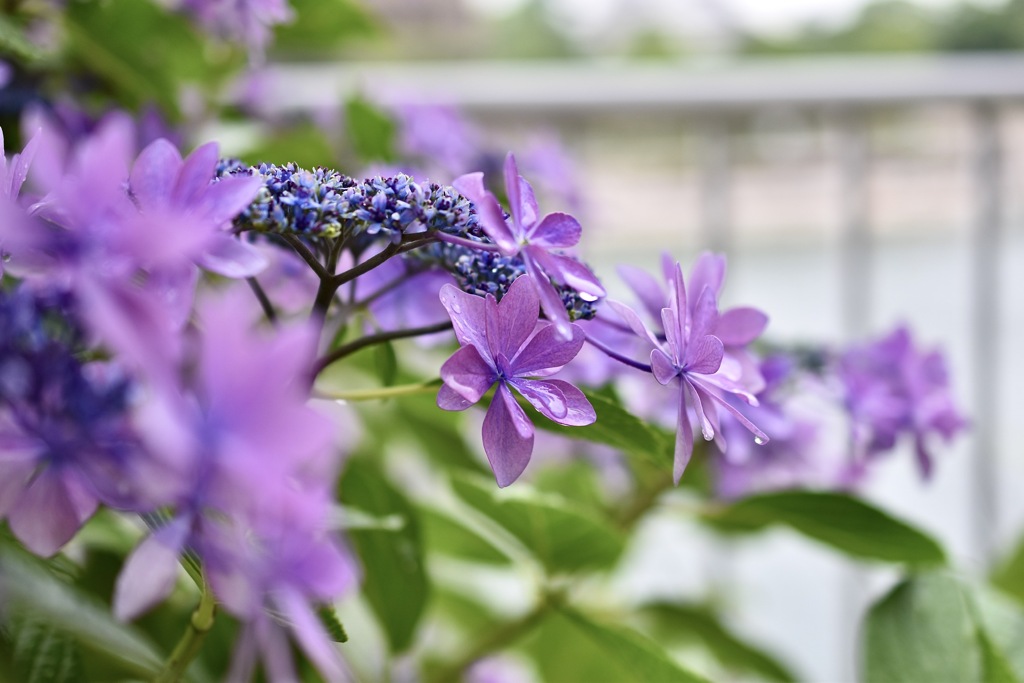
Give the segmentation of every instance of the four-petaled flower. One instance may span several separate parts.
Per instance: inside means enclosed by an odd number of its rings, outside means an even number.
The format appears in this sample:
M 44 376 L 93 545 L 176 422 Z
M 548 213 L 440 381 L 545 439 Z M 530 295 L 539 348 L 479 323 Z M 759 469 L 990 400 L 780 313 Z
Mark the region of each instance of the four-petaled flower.
M 540 219 L 538 206 L 531 186 L 518 172 L 514 157 L 510 152 L 504 166 L 505 185 L 511 212 L 511 222 L 507 221 L 496 197 L 485 189 L 482 172 L 461 176 L 453 181 L 453 187 L 473 202 L 479 215 L 480 226 L 506 257 L 518 255 L 523 259 L 527 273 L 533 277 L 543 312 L 555 325 L 559 336 L 564 340 L 572 338 L 574 334 L 563 302 L 550 280 L 570 287 L 595 300 L 607 294 L 593 273 L 582 263 L 565 255 L 552 253 L 551 249 L 570 249 L 578 244 L 582 228 L 576 218 L 564 213 L 551 213 Z
M 491 295 L 483 298 L 464 293 L 450 284 L 442 288 L 440 297 L 452 320 L 461 347 L 441 368 L 442 386 L 437 399 L 438 406 L 446 410 L 462 410 L 479 401 L 494 384 L 499 384 L 483 422 L 483 447 L 499 486 L 504 487 L 515 481 L 527 466 L 533 449 L 534 426 L 509 390 L 513 388 L 546 417 L 562 425 L 581 426 L 593 423 L 596 418 L 594 409 L 581 391 L 564 380 L 529 378 L 551 375 L 575 357 L 584 342 L 585 334 L 577 325 L 569 324 L 569 340 L 562 339 L 553 323 L 538 320 L 540 302 L 533 278 L 525 275 L 515 280 L 500 303 Z

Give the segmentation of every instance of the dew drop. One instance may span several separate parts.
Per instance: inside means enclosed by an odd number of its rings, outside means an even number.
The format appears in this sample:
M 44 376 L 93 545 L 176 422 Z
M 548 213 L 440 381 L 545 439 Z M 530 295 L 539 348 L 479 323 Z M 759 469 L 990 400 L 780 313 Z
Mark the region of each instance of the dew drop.
M 761 437 L 755 437 L 754 442 L 758 445 L 765 445 L 767 442 L 767 440 Z
M 600 298 L 588 293 L 582 292 L 578 292 L 579 296 L 583 301 L 588 302 L 594 302 Z

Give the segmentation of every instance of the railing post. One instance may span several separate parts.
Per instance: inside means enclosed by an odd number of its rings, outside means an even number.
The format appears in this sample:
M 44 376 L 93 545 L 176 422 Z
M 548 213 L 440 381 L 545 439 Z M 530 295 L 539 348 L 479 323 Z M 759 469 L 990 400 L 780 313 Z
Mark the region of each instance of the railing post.
M 993 559 L 998 523 L 998 488 L 996 480 L 996 431 L 998 427 L 998 402 L 997 398 L 999 337 L 998 311 L 1001 299 L 999 287 L 999 259 L 1002 198 L 1002 161 L 1000 151 L 999 121 L 998 110 L 992 102 L 982 101 L 972 105 L 974 211 L 972 241 L 973 288 L 971 302 L 973 323 L 971 327 L 974 378 L 972 422 L 973 442 L 972 465 L 972 529 L 976 555 L 986 569 Z
M 731 179 L 731 142 L 728 121 L 719 115 L 713 115 L 701 120 L 698 132 L 698 148 L 701 242 L 703 246 L 714 251 L 727 252 L 732 242 Z
M 861 338 L 868 332 L 870 316 L 871 279 L 871 238 L 869 222 L 869 196 L 867 183 L 868 151 L 868 135 L 864 112 L 857 110 L 847 110 L 840 113 L 837 121 L 840 183 L 841 228 L 840 245 L 840 287 L 843 333 L 847 341 Z

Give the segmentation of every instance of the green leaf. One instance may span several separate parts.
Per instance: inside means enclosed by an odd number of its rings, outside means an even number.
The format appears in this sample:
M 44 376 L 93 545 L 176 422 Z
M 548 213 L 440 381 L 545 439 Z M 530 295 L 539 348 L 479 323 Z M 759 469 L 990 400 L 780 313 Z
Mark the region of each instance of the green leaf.
M 373 37 L 380 33 L 380 25 L 355 0 L 290 0 L 295 13 L 295 21 L 277 26 L 275 33 L 275 39 L 272 48 L 275 53 L 283 53 L 289 55 L 315 55 L 332 51 L 351 39 Z
M 724 668 L 739 673 L 750 673 L 771 681 L 789 682 L 795 680 L 793 673 L 773 656 L 761 649 L 744 641 L 724 626 L 710 609 L 704 606 L 669 603 L 652 603 L 641 608 L 641 612 L 653 620 L 659 642 L 688 641 L 698 640 L 711 652 Z
M 15 615 L 27 615 L 56 628 L 75 640 L 80 646 L 102 654 L 136 676 L 150 678 L 158 671 L 162 663 L 162 657 L 154 646 L 135 627 L 117 622 L 111 615 L 108 608 L 93 597 L 79 591 L 73 586 L 55 577 L 44 563 L 27 555 L 6 543 L 0 550 L 0 594 L 4 594 L 4 606 L 10 608 Z
M 397 131 L 397 125 L 388 115 L 365 99 L 357 96 L 349 99 L 345 102 L 345 119 L 347 132 L 354 151 L 363 163 L 380 162 L 392 162 L 397 158 L 395 152 L 395 139 Z
M 864 636 L 863 679 L 872 683 L 959 683 L 984 680 L 981 648 L 966 591 L 954 578 L 942 573 L 927 573 L 904 581 L 870 609 L 866 622 Z
M 420 514 L 427 546 L 431 552 L 485 564 L 498 565 L 508 565 L 511 559 L 480 534 L 468 528 L 454 517 L 440 511 L 420 507 Z
M 318 618 L 331 638 L 334 642 L 343 643 L 348 642 L 348 636 L 339 618 L 333 605 L 321 605 L 317 611 Z
M 7 16 L 0 15 L 0 52 L 20 60 L 31 63 L 39 60 L 42 56 L 38 48 L 26 37 L 24 28 Z
M 258 145 L 239 154 L 239 158 L 245 162 L 254 165 L 262 163 L 282 164 L 292 162 L 303 168 L 311 168 L 317 166 L 334 166 L 334 155 L 329 141 L 323 131 L 312 123 L 307 121 L 301 121 L 286 127 L 277 129 L 262 136 Z
M 863 501 L 844 494 L 793 490 L 754 496 L 705 514 L 705 520 L 721 530 L 740 532 L 755 531 L 774 524 L 782 524 L 850 555 L 868 559 L 923 565 L 943 564 L 946 557 L 940 545 L 929 536 Z
M 389 483 L 380 468 L 367 458 L 354 458 L 349 461 L 341 483 L 341 498 L 346 504 L 380 517 L 399 516 L 406 522 L 396 529 L 351 529 L 348 534 L 363 564 L 364 574 L 362 590 L 374 612 L 380 620 L 393 652 L 402 652 L 410 646 L 427 600 L 429 588 L 425 571 L 419 523 L 414 509 L 402 494 Z
M 12 628 L 14 665 L 23 683 L 71 683 L 82 679 L 82 669 L 81 658 L 74 641 L 69 636 L 52 625 L 27 616 L 16 620 Z
M 1004 681 L 1012 683 L 1024 680 L 1024 613 L 1019 604 L 1003 594 L 983 587 L 974 592 L 975 617 L 978 623 L 984 659 L 986 682 Z
M 559 607 L 543 621 L 524 645 L 532 653 L 545 681 L 586 681 L 590 683 L 679 683 L 704 682 L 704 678 L 681 667 L 655 642 L 626 627 L 598 622 L 571 608 Z
M 171 12 L 155 3 L 135 0 L 107 0 L 103 2 L 68 2 L 63 14 L 67 36 L 67 57 L 70 64 L 82 67 L 106 81 L 118 99 L 129 106 L 136 107 L 152 102 L 159 104 L 165 112 L 175 116 L 179 113 L 178 98 L 183 83 L 203 85 L 211 89 L 225 78 L 240 62 L 239 55 L 208 50 L 206 44 L 184 16 Z
M 396 377 L 398 370 L 398 363 L 395 351 L 392 343 L 386 342 L 375 346 L 374 351 L 374 357 L 376 372 L 383 386 L 392 386 L 395 382 Z
M 540 493 L 521 482 L 502 490 L 492 482 L 468 476 L 453 477 L 452 484 L 460 498 L 499 524 L 519 540 L 551 572 L 570 572 L 585 569 L 596 569 L 610 567 L 622 553 L 624 543 L 622 537 L 600 521 L 582 511 L 560 496 Z
M 541 416 L 526 401 L 519 401 L 532 417 L 537 428 L 569 437 L 611 446 L 630 454 L 653 459 L 657 464 L 671 466 L 674 447 L 674 437 L 635 416 L 607 397 L 593 392 L 585 392 L 595 410 L 597 417 L 595 424 L 581 427 L 570 427 L 557 424 Z
M 1011 555 L 1000 564 L 994 572 L 991 580 L 993 584 L 1011 596 L 1024 604 L 1024 536 L 1018 542 Z

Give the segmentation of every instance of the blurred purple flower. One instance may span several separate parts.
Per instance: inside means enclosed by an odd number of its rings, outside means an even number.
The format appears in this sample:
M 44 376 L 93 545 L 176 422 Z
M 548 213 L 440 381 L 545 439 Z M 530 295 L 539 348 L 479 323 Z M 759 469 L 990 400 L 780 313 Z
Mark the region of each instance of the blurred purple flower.
M 552 253 L 551 249 L 568 249 L 576 246 L 580 239 L 582 228 L 576 219 L 565 213 L 552 213 L 541 219 L 538 206 L 531 186 L 518 172 L 514 156 L 510 153 L 507 157 L 504 168 L 505 184 L 511 210 L 511 222 L 507 222 L 497 198 L 485 189 L 482 172 L 467 174 L 453 181 L 453 187 L 474 203 L 482 229 L 505 256 L 522 256 L 527 273 L 534 278 L 544 314 L 553 322 L 560 337 L 564 340 L 572 338 L 571 324 L 563 302 L 550 280 L 570 287 L 593 300 L 605 296 L 606 292 L 592 272 L 579 261 L 565 255 Z
M 74 321 L 70 297 L 63 295 L 38 296 L 21 287 L 11 293 L 0 292 L 0 442 L 0 519 L 7 517 L 12 531 L 31 551 L 48 557 L 66 543 L 96 508 L 99 499 L 118 506 L 128 505 L 135 493 L 135 478 L 146 464 L 141 445 L 130 427 L 128 407 L 131 384 L 124 376 L 97 363 L 83 364 L 76 357 L 83 341 Z M 146 483 L 151 491 L 160 487 L 160 478 Z M 160 476 L 158 472 L 148 471 L 144 474 Z
M 439 168 L 447 177 L 437 179 L 445 181 L 470 169 L 473 161 L 478 155 L 480 133 L 452 106 L 406 103 L 395 106 L 392 110 L 398 120 L 400 133 L 398 141 L 400 151 L 406 156 Z
M 483 298 L 464 293 L 449 284 L 441 289 L 441 300 L 451 317 L 461 348 L 441 367 L 442 386 L 437 399 L 438 406 L 446 410 L 462 410 L 479 401 L 494 384 L 499 384 L 483 422 L 484 449 L 499 486 L 504 487 L 514 482 L 527 466 L 533 449 L 534 427 L 510 391 L 513 387 L 544 416 L 562 425 L 580 426 L 593 423 L 596 418 L 593 408 L 580 390 L 565 381 L 532 379 L 528 377 L 550 375 L 575 357 L 583 344 L 585 335 L 577 326 L 571 324 L 569 340 L 561 339 L 552 323 L 538 320 L 540 302 L 532 277 L 523 276 L 515 280 L 499 304 L 492 295 Z
M 220 37 L 245 44 L 249 48 L 251 60 L 261 61 L 265 50 L 272 36 L 272 27 L 292 20 L 294 14 L 287 0 L 179 0 L 179 6 L 194 17 L 205 30 Z
M 168 595 L 176 572 L 174 559 L 187 547 L 197 551 L 220 598 L 239 618 L 258 620 L 272 593 L 288 603 L 276 607 L 303 616 L 294 596 L 320 600 L 336 597 L 351 581 L 355 568 L 347 554 L 327 530 L 330 495 L 339 464 L 333 423 L 307 404 L 309 367 L 315 350 L 316 334 L 312 326 L 281 328 L 268 335 L 254 334 L 243 299 L 249 293 L 236 290 L 223 297 L 205 302 L 198 312 L 202 335 L 197 345 L 197 357 L 189 362 L 191 382 L 179 387 L 156 387 L 137 418 L 153 452 L 175 466 L 181 492 L 173 504 L 175 518 L 137 548 L 118 579 L 114 612 L 121 618 L 132 618 Z
M 766 382 L 765 388 L 757 395 L 759 405 L 755 407 L 727 395 L 726 399 L 751 421 L 755 421 L 772 436 L 770 443 L 758 447 L 744 436 L 746 429 L 728 413 L 719 415 L 721 430 L 730 444 L 729 450 L 714 460 L 717 493 L 721 498 L 734 499 L 756 492 L 784 488 L 821 484 L 834 487 L 838 482 L 839 473 L 833 471 L 822 477 L 828 468 L 820 449 L 818 434 L 821 425 L 812 420 L 797 416 L 785 402 L 783 392 L 791 384 L 795 370 L 793 360 L 788 356 L 776 355 L 766 359 L 759 365 Z
M 967 422 L 957 408 L 953 399 L 944 357 L 938 349 L 925 353 L 915 347 L 911 334 L 904 325 L 882 339 L 849 349 L 838 358 L 837 372 L 844 388 L 844 401 L 853 422 L 855 470 L 863 469 L 869 459 L 892 449 L 901 434 L 907 434 L 913 439 L 918 466 L 923 477 L 931 477 L 933 463 L 928 443 L 933 433 L 948 442 L 967 426 Z

